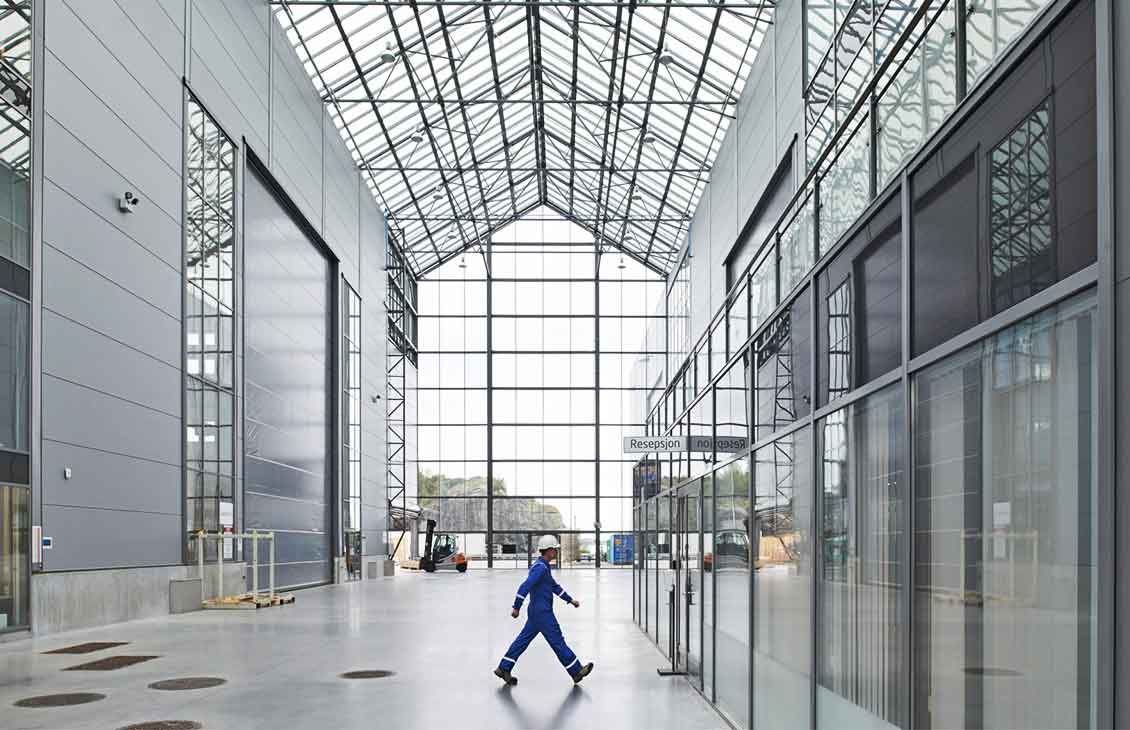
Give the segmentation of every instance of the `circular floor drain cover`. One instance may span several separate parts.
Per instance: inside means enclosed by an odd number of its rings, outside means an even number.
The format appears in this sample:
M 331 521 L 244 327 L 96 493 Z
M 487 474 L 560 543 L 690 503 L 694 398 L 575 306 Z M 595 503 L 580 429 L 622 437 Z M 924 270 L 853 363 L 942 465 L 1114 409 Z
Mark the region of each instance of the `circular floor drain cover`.
M 13 704 L 19 707 L 30 708 L 44 708 L 59 707 L 83 704 L 105 699 L 106 695 L 95 693 L 67 693 L 32 697 L 19 700 Z
M 119 730 L 199 730 L 204 727 L 202 724 L 194 721 L 188 721 L 175 720 L 171 721 L 153 721 L 134 724 L 119 728 Z
M 343 673 L 340 677 L 346 679 L 379 679 L 394 676 L 395 672 L 384 670 L 361 670 Z
M 177 678 L 155 682 L 148 685 L 151 689 L 172 691 L 201 689 L 214 687 L 222 685 L 226 683 L 226 679 L 215 677 L 189 677 L 185 678 Z

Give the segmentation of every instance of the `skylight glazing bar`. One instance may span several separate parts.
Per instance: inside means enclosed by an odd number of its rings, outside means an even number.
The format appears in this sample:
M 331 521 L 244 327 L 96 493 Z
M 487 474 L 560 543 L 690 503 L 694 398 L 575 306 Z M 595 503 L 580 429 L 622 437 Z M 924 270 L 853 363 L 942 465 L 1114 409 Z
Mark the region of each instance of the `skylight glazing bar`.
M 349 52 L 351 58 L 359 73 L 361 83 L 371 100 L 376 98 L 369 91 L 367 79 L 361 74 L 359 62 L 353 52 L 348 36 L 340 21 L 336 8 L 330 6 L 330 12 L 334 18 L 346 48 Z M 424 216 L 424 212 L 406 174 L 401 169 L 401 175 L 407 188 L 414 207 L 420 216 Z M 371 104 L 373 111 L 376 116 L 382 131 L 392 147 L 391 137 L 374 100 Z M 432 232 L 424 219 L 422 227 L 438 257 L 439 253 Z M 399 156 L 394 148 L 391 152 L 397 165 L 400 165 Z M 404 241 L 405 246 L 411 246 L 410 242 Z

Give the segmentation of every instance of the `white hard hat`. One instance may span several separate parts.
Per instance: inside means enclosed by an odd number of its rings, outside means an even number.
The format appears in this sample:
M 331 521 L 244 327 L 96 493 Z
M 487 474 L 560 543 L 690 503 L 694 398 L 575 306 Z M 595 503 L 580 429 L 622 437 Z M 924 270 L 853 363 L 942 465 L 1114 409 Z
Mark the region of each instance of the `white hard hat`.
M 539 539 L 537 548 L 539 552 L 547 550 L 551 548 L 556 548 L 560 547 L 560 544 L 556 537 L 549 535 L 544 535 Z

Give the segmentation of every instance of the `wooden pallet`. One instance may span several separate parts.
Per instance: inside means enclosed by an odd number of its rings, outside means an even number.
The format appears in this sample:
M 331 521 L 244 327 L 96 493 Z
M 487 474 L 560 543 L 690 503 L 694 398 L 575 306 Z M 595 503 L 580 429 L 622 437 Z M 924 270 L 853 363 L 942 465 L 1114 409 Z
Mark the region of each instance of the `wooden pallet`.
M 238 595 L 228 596 L 218 599 L 208 599 L 201 605 L 205 609 L 242 610 L 253 609 L 290 604 L 295 602 L 295 595 L 278 593 L 272 597 L 266 594 L 254 595 L 250 592 Z

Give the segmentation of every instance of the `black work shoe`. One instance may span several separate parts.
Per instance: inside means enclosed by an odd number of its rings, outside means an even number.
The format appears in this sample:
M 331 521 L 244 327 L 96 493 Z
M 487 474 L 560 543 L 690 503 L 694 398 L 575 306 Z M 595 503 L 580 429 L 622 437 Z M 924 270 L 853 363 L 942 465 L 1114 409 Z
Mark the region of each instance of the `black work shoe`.
M 496 668 L 493 673 L 508 685 L 513 686 L 518 683 L 518 679 L 512 675 L 509 671 L 501 668 Z
M 589 675 L 593 671 L 594 665 L 592 662 L 586 664 L 574 674 L 572 675 L 574 684 L 579 684 L 583 678 Z

